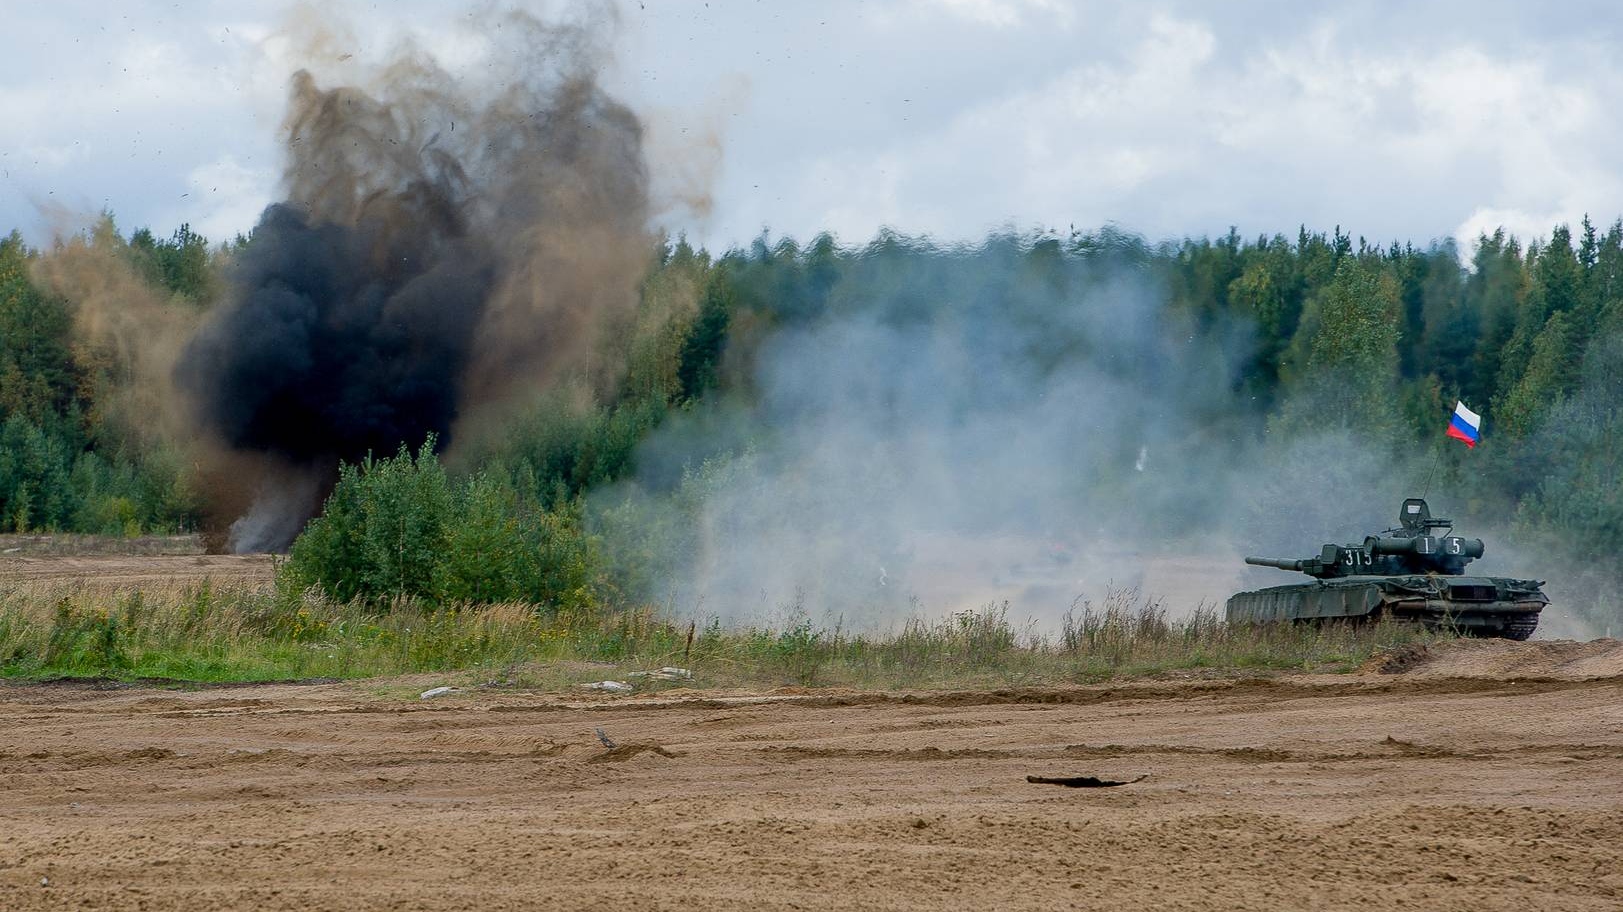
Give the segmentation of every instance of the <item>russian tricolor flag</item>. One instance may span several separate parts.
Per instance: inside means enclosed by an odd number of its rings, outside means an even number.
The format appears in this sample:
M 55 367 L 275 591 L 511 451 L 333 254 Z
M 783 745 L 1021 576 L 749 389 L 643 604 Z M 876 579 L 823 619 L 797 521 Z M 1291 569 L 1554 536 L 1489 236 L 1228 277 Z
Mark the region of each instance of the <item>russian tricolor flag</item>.
M 1446 435 L 1464 441 L 1468 447 L 1473 448 L 1480 439 L 1480 432 L 1481 420 L 1480 416 L 1466 407 L 1462 402 L 1457 402 Z

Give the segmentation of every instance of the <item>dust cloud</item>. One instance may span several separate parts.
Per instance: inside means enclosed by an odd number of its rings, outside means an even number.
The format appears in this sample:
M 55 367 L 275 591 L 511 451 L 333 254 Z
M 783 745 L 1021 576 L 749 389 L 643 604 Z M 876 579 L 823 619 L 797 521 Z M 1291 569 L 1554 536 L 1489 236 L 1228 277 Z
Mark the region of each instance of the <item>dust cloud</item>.
M 491 7 L 459 23 L 454 70 L 411 40 L 371 63 L 352 53 L 360 44 L 344 24 L 304 6 L 294 13 L 284 35 L 288 58 L 306 62 L 290 79 L 281 199 L 265 210 L 247 245 L 230 253 L 222 303 L 208 312 L 170 306 L 142 284 L 109 244 L 87 237 L 60 243 L 39 269 L 48 286 L 74 300 L 82 340 L 114 362 L 126 424 L 182 444 L 195 462 L 212 519 L 211 546 L 239 551 L 281 550 L 319 508 L 340 464 L 435 438 L 443 449 L 480 434 L 544 389 L 563 382 L 601 392 L 618 382 L 616 359 L 599 357 L 603 339 L 634 317 L 640 282 L 657 249 L 642 121 L 602 85 L 617 24 L 612 6 L 573 6 L 553 20 Z M 703 188 L 685 186 L 682 202 L 702 210 Z

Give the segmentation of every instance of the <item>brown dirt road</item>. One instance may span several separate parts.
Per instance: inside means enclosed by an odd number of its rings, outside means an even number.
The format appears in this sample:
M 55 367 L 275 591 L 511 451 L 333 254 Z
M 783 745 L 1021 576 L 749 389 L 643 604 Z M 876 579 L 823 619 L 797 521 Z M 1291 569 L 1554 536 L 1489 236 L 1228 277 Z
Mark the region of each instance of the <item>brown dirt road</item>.
M 1406 659 L 1401 674 L 948 694 L 697 694 L 581 698 L 486 689 L 425 701 L 360 685 L 269 686 L 187 692 L 71 686 L 0 686 L 0 909 L 685 909 L 1342 909 L 1597 910 L 1623 907 L 1623 646 L 1602 644 L 1468 644 Z M 1149 778 L 1120 788 L 1074 789 L 1025 782 L 1027 774 Z M 611 752 L 596 740 L 598 727 L 620 746 Z

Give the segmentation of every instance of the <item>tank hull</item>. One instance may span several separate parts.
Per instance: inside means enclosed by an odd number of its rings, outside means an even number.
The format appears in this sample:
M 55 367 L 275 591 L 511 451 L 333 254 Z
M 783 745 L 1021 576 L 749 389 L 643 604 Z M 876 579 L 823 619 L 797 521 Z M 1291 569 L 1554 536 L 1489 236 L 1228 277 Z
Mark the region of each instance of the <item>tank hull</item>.
M 1469 635 L 1527 639 L 1535 630 L 1541 610 L 1549 603 L 1538 581 L 1506 578 L 1427 575 L 1400 576 L 1350 576 L 1241 592 L 1227 599 L 1226 616 L 1230 624 L 1256 624 L 1285 622 L 1368 621 L 1383 617 L 1457 631 Z

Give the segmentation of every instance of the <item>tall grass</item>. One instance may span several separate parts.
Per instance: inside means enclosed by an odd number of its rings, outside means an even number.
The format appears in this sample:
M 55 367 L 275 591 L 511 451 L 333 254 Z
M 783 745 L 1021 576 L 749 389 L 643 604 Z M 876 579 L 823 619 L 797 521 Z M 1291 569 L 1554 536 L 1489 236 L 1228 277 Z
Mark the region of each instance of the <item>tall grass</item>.
M 429 672 L 547 687 L 626 676 L 630 672 L 675 664 L 693 670 L 695 687 L 845 686 L 871 688 L 944 688 L 1077 683 L 1146 675 L 1352 670 L 1380 647 L 1435 638 L 1423 630 L 1403 625 L 1230 627 L 1204 605 L 1187 618 L 1171 618 L 1160 603 L 1128 590 L 1109 593 L 1102 604 L 1079 603 L 1052 634 L 1010 621 L 1007 603 L 932 619 L 916 615 L 880 632 L 816 624 L 801 613 L 776 626 L 735 626 L 670 619 L 653 607 L 611 612 L 541 612 L 526 604 L 434 605 L 408 598 L 386 605 L 334 602 L 313 589 L 297 593 L 271 586 L 215 587 L 206 583 L 132 590 L 85 585 L 24 587 L 0 593 L 0 676 L 19 678 L 97 677 L 207 682 L 361 678 Z

